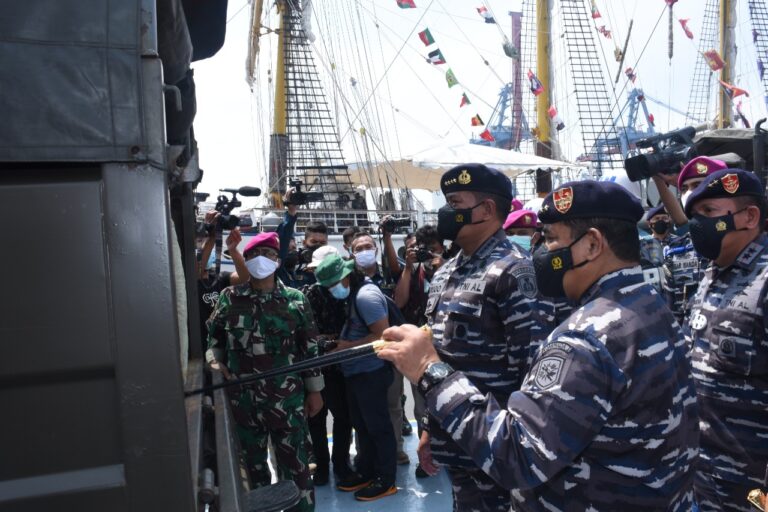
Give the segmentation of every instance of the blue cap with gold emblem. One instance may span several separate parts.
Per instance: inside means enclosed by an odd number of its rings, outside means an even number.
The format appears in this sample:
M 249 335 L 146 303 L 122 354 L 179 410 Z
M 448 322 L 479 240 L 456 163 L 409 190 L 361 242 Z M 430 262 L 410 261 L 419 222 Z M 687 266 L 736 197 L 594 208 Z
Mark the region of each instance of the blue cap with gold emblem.
M 644 211 L 637 197 L 620 185 L 612 182 L 602 181 L 579 181 L 564 184 L 551 192 L 544 200 L 538 215 L 540 223 L 551 224 L 577 218 L 607 218 L 636 223 L 642 218 Z
M 511 200 L 513 196 L 511 182 L 507 176 L 497 169 L 490 168 L 482 164 L 472 163 L 457 166 L 445 172 L 441 179 L 441 189 L 444 195 L 456 192 L 466 191 L 493 194 Z
M 751 196 L 765 199 L 765 192 L 759 178 L 752 172 L 740 169 L 725 169 L 713 173 L 709 175 L 696 187 L 687 200 L 685 207 L 685 214 L 690 218 L 692 214 L 694 203 L 702 199 L 745 196 Z

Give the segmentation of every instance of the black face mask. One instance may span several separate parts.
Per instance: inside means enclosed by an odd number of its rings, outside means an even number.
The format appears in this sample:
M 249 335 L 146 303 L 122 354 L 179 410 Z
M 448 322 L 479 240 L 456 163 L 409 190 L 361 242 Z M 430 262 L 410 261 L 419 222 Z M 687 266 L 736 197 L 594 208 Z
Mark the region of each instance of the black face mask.
M 282 261 L 282 266 L 288 270 L 293 270 L 297 265 L 299 260 L 298 251 L 290 251 Z
M 744 210 L 742 210 L 722 216 L 716 217 L 708 217 L 697 214 L 689 221 L 690 232 L 691 238 L 694 248 L 699 255 L 709 260 L 713 260 L 717 259 L 721 252 L 723 239 L 728 232 L 743 230 L 735 228 L 734 215 Z
M 457 237 L 463 226 L 481 223 L 485 221 L 472 222 L 472 211 L 483 203 L 479 203 L 470 208 L 460 209 L 456 209 L 452 208 L 447 204 L 442 207 L 438 210 L 438 219 L 437 228 L 438 234 L 442 239 L 454 241 Z
M 661 235 L 665 234 L 669 230 L 670 226 L 669 222 L 661 220 L 652 223 L 651 228 L 655 234 Z
M 563 279 L 565 274 L 568 270 L 575 269 L 587 264 L 590 260 L 574 265 L 572 258 L 571 247 L 579 241 L 587 233 L 585 232 L 574 240 L 571 244 L 565 247 L 550 251 L 543 244 L 533 252 L 532 256 L 538 289 L 543 296 L 554 298 L 565 297 L 565 292 L 563 284 Z

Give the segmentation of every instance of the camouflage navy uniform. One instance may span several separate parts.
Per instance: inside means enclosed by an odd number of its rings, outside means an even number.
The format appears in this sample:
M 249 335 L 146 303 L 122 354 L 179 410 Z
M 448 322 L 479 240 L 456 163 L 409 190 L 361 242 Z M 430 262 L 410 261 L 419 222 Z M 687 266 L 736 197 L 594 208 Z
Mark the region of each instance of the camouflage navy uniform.
M 432 280 L 426 314 L 433 333 L 435 346 L 442 360 L 471 379 L 483 393 L 490 393 L 499 400 L 503 400 L 520 387 L 522 377 L 526 371 L 537 289 L 534 271 L 529 257 L 522 249 L 508 241 L 503 230 L 499 231 L 487 240 L 468 258 L 460 254 L 449 261 L 438 270 Z M 511 503 L 509 492 L 496 484 L 476 464 L 463 446 L 457 445 L 451 438 L 450 431 L 430 417 L 426 429 L 430 434 L 432 455 L 437 462 L 446 465 L 452 480 L 455 510 L 508 511 Z
M 240 377 L 293 363 L 317 355 L 315 324 L 309 303 L 300 291 L 285 286 L 277 279 L 275 289 L 267 293 L 255 291 L 247 283 L 225 289 L 220 295 L 219 300 L 208 322 L 209 336 L 209 361 L 212 357 L 226 364 L 233 375 Z M 263 380 L 244 386 L 229 388 L 230 399 L 252 486 L 269 485 L 271 478 L 267 462 L 267 445 L 270 438 L 276 455 L 278 479 L 289 479 L 295 482 L 301 493 L 301 501 L 295 510 L 308 511 L 314 510 L 314 492 L 308 466 L 310 450 L 307 424 L 304 414 L 305 391 L 320 391 L 324 385 L 319 369 L 302 375 L 294 374 Z
M 591 511 L 662 510 L 688 512 L 692 506 L 693 467 L 698 445 L 696 399 L 684 338 L 661 297 L 652 287 L 644 283 L 639 265 L 604 275 L 585 293 L 575 311 L 548 338 L 540 348 L 520 390 L 500 400 L 476 384 L 477 378 L 457 371 L 427 393 L 428 411 L 474 461 L 502 486 L 512 490 L 513 510 L 536 511 Z
M 694 250 L 689 233 L 674 238 L 664 249 L 664 264 L 666 279 L 668 301 L 675 317 L 680 325 L 684 325 L 690 315 L 690 300 L 695 294 L 698 286 L 703 276 L 703 272 L 707 265 L 707 261 L 699 256 Z
M 745 498 L 749 490 L 761 486 L 768 456 L 768 325 L 765 320 L 768 313 L 767 285 L 768 271 L 768 236 L 763 234 L 745 248 L 730 267 L 722 269 L 713 264 L 708 268 L 693 300 L 687 332 L 691 337 L 693 367 L 701 413 L 701 453 L 696 481 L 697 500 L 702 511 L 719 510 L 750 510 Z

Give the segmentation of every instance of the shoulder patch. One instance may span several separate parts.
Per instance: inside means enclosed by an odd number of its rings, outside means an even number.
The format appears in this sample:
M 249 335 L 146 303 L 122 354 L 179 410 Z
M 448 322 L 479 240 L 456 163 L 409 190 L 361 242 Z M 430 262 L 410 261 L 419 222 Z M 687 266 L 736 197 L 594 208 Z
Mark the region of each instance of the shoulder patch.
M 525 264 L 527 265 L 518 265 L 512 268 L 510 271 L 517 281 L 520 292 L 527 298 L 536 298 L 538 291 L 536 282 L 535 271 L 531 265 Z
M 535 385 L 542 389 L 546 389 L 554 385 L 559 382 L 563 374 L 563 368 L 566 360 L 560 356 L 553 355 L 542 358 L 538 363 L 534 381 Z

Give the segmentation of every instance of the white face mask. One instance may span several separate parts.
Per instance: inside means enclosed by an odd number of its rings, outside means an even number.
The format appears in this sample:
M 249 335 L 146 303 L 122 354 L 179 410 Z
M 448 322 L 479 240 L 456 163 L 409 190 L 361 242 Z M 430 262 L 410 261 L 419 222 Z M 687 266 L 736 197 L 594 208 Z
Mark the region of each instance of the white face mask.
M 257 279 L 264 279 L 275 273 L 279 265 L 277 261 L 272 260 L 264 256 L 258 256 L 247 261 L 246 260 L 246 265 L 251 276 Z
M 689 190 L 687 191 L 681 195 L 681 201 L 684 208 L 685 208 L 686 205 L 689 198 L 692 193 L 692 190 Z
M 370 268 L 376 264 L 376 254 L 375 250 L 365 250 L 355 254 L 354 258 L 358 266 L 362 268 Z

